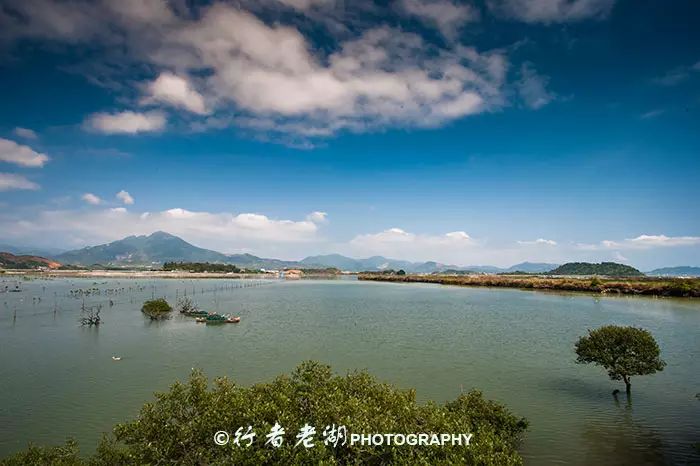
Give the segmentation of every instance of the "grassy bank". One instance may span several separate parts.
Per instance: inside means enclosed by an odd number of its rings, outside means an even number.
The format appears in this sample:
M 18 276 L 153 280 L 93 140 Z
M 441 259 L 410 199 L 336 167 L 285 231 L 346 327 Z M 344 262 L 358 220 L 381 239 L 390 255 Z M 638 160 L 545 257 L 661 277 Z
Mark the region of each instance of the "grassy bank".
M 464 276 L 448 275 L 394 275 L 368 273 L 357 276 L 361 280 L 416 283 L 434 283 L 448 285 L 516 288 L 521 289 L 554 290 L 616 294 L 641 295 L 678 297 L 700 297 L 700 279 L 677 279 L 641 277 L 637 278 L 620 278 L 588 277 L 584 278 L 504 275 L 468 275 Z

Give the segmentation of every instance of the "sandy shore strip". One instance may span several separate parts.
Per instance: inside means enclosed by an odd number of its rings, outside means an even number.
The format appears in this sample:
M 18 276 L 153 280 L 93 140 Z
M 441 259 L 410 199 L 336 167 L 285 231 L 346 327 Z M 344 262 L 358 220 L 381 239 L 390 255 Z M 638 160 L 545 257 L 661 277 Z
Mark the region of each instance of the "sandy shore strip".
M 279 279 L 278 274 L 274 273 L 258 273 L 254 274 L 246 273 L 223 273 L 178 271 L 132 270 L 49 270 L 44 271 L 30 270 L 5 270 L 1 276 L 34 276 L 52 278 L 113 278 L 136 279 L 237 279 Z

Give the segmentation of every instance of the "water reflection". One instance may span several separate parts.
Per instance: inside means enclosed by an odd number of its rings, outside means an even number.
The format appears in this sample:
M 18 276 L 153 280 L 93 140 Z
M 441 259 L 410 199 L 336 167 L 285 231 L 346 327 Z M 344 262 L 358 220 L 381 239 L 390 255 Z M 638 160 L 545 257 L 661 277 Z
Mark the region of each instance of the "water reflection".
M 582 464 L 596 464 L 602 458 L 606 458 L 606 465 L 634 465 L 643 466 L 685 464 L 690 464 L 685 460 L 691 460 L 693 451 L 677 451 L 665 442 L 662 435 L 651 428 L 635 420 L 631 401 L 620 403 L 616 399 L 612 404 L 615 410 L 612 416 L 608 417 L 602 421 L 598 420 L 587 422 L 582 434 L 583 440 L 588 447 L 584 454 Z

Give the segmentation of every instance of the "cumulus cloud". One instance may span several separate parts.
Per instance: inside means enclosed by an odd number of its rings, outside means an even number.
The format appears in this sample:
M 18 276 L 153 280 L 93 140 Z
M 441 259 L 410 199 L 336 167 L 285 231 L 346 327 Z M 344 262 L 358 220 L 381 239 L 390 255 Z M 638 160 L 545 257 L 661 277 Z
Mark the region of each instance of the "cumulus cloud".
M 323 223 L 327 221 L 327 216 L 329 215 L 325 212 L 318 211 L 314 211 L 307 215 L 307 220 L 308 220 L 315 223 Z
M 585 243 L 576 244 L 579 249 L 592 251 L 608 249 L 626 249 L 630 250 L 637 249 L 646 249 L 672 247 L 683 247 L 696 246 L 700 245 L 700 237 L 694 236 L 667 236 L 663 235 L 642 235 L 632 238 L 621 240 L 605 240 L 595 244 Z
M 108 76 L 129 96 L 135 88 L 144 92 L 142 104 L 175 106 L 191 111 L 195 126 L 230 124 L 274 136 L 281 133 L 307 139 L 331 136 L 341 131 L 367 132 L 392 127 L 430 127 L 503 106 L 507 64 L 504 50 L 483 51 L 459 43 L 442 48 L 410 32 L 384 25 L 368 26 L 366 22 L 355 30 L 344 29 L 332 49 L 322 48 L 295 26 L 285 22 L 266 23 L 257 16 L 233 5 L 216 1 L 198 10 L 197 14 L 167 2 L 51 2 L 44 0 L 9 0 L 23 20 L 21 28 L 14 16 L 0 15 L 0 26 L 4 26 L 6 38 L 36 37 L 74 43 L 85 42 L 127 52 L 116 57 L 120 65 L 101 69 L 133 69 L 130 65 L 144 65 L 160 74 L 155 81 L 132 85 L 124 76 Z M 87 127 L 101 132 L 130 134 L 164 129 L 165 115 L 129 111 L 115 114 L 101 113 L 89 117 Z M 458 19 L 467 19 L 472 10 L 446 0 L 432 0 L 425 6 L 409 0 L 408 7 L 446 32 L 457 26 L 444 12 L 453 12 Z M 286 4 L 303 10 L 323 3 L 311 0 L 285 0 Z
M 33 139 L 38 139 L 38 136 L 36 132 L 27 128 L 18 127 L 14 128 L 13 133 L 17 136 L 21 138 L 35 140 Z
M 213 5 L 199 22 L 187 25 L 173 40 L 180 47 L 191 51 L 192 60 L 187 67 L 212 69 L 214 73 L 206 80 L 210 91 L 221 105 L 232 105 L 245 111 L 249 120 L 254 123 L 259 120 L 279 122 L 289 128 L 294 126 L 319 129 L 331 134 L 341 129 L 361 131 L 389 125 L 426 126 L 484 111 L 497 99 L 504 76 L 503 57 L 499 54 L 479 54 L 475 49 L 463 47 L 449 53 L 439 50 L 427 53 L 428 46 L 420 36 L 385 27 L 370 29 L 359 37 L 345 42 L 323 61 L 311 52 L 312 46 L 297 29 L 285 26 L 268 26 L 253 15 L 221 5 Z M 170 64 L 170 55 L 161 55 L 164 66 Z
M 14 164 L 25 167 L 42 167 L 50 158 L 46 155 L 35 151 L 28 146 L 19 144 L 11 140 L 0 138 L 0 161 Z
M 659 247 L 667 247 L 690 246 L 700 245 L 700 237 L 690 236 L 681 236 L 671 237 L 664 235 L 641 235 L 635 238 L 627 239 L 620 243 L 616 242 L 604 242 L 606 247 L 621 248 L 619 247 L 639 248 L 643 249 Z
M 587 19 L 599 19 L 607 17 L 614 5 L 615 0 L 488 0 L 487 5 L 491 11 L 501 16 L 511 19 L 528 23 L 542 23 L 547 24 L 579 21 Z
M 17 190 L 35 190 L 39 189 L 39 185 L 20 175 L 13 174 L 9 173 L 0 173 L 0 191 Z
M 274 219 L 262 214 L 250 213 L 215 213 L 175 208 L 157 212 L 133 212 L 123 207 L 81 210 L 52 210 L 40 212 L 30 218 L 18 219 L 8 212 L 0 215 L 0 231 L 5 238 L 22 238 L 40 243 L 42 238 L 50 234 L 76 246 L 92 245 L 115 240 L 134 234 L 149 234 L 155 231 L 166 231 L 198 244 L 226 252 L 237 251 L 243 249 L 253 249 L 260 253 L 273 252 L 278 245 L 294 245 L 319 241 L 319 227 L 314 222 L 307 220 Z
M 80 198 L 89 204 L 94 205 L 98 205 L 102 203 L 102 199 L 101 199 L 97 196 L 94 194 L 90 193 L 86 193 Z
M 116 198 L 126 205 L 133 205 L 135 201 L 133 197 L 126 191 L 122 190 L 116 194 Z
M 163 113 L 155 111 L 143 113 L 139 113 L 131 111 L 124 111 L 116 113 L 96 113 L 89 116 L 85 123 L 89 129 L 107 134 L 134 134 L 144 132 L 152 132 L 162 130 L 166 124 L 166 118 Z
M 439 235 L 425 235 L 411 233 L 399 228 L 391 228 L 378 233 L 358 235 L 350 241 L 349 246 L 357 255 L 385 255 L 390 257 L 409 258 L 416 260 L 436 260 L 448 262 L 464 257 L 465 249 L 470 249 L 477 245 L 476 241 L 463 231 L 457 231 Z
M 480 16 L 478 10 L 467 4 L 461 4 L 448 0 L 400 0 L 399 7 L 408 14 L 413 15 L 425 22 L 438 28 L 443 35 L 449 39 L 453 39 L 457 34 L 462 26 L 469 22 L 478 20 Z
M 525 63 L 521 66 L 520 73 L 520 79 L 516 84 L 520 96 L 526 106 L 532 109 L 538 109 L 548 104 L 555 98 L 555 94 L 547 90 L 549 81 L 548 77 L 537 73 L 531 63 Z
M 536 245 L 557 246 L 557 241 L 542 238 L 538 238 L 538 239 L 530 241 L 517 241 L 518 244 L 525 245 Z
M 146 86 L 146 96 L 142 99 L 142 103 L 146 104 L 156 102 L 162 102 L 177 107 L 183 108 L 191 112 L 198 114 L 206 114 L 207 112 L 203 96 L 198 91 L 193 88 L 191 83 L 186 79 L 169 72 L 163 72 L 152 82 Z

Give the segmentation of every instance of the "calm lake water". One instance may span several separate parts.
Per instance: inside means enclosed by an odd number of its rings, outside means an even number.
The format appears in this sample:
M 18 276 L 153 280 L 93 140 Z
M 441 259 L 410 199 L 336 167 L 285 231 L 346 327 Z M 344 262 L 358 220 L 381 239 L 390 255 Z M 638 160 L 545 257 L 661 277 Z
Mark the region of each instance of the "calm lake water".
M 166 390 L 173 381 L 187 378 L 192 367 L 202 368 L 210 377 L 226 375 L 243 384 L 257 383 L 292 370 L 302 360 L 315 359 L 331 364 L 337 372 L 364 367 L 383 380 L 406 388 L 415 387 L 421 400 L 447 401 L 474 387 L 532 422 L 521 451 L 529 465 L 700 464 L 700 458 L 692 445 L 700 441 L 700 318 L 700 301 L 563 294 L 497 289 L 445 287 L 440 285 L 375 283 L 350 280 L 324 281 L 257 282 L 260 286 L 239 287 L 255 282 L 234 280 L 123 280 L 44 279 L 19 282 L 23 292 L 0 294 L 0 458 L 25 446 L 30 441 L 41 444 L 59 443 L 72 435 L 88 452 L 113 424 L 134 417 L 155 390 Z M 573 342 L 589 329 L 605 324 L 637 325 L 653 331 L 668 365 L 661 374 L 634 378 L 632 404 L 622 395 L 618 404 L 610 393 L 623 385 L 610 381 L 602 368 L 574 364 Z M 172 302 L 187 291 L 203 309 L 230 312 L 243 317 L 240 325 L 205 326 L 178 315 L 167 321 L 152 323 L 143 318 L 139 308 L 146 298 L 165 296 Z M 99 329 L 81 328 L 77 322 L 83 298 L 72 296 L 71 290 L 96 288 L 100 293 L 84 297 L 85 305 L 103 304 L 103 324 Z M 0 290 L 17 281 L 0 277 Z M 123 358 L 120 362 L 111 361 L 113 354 Z

